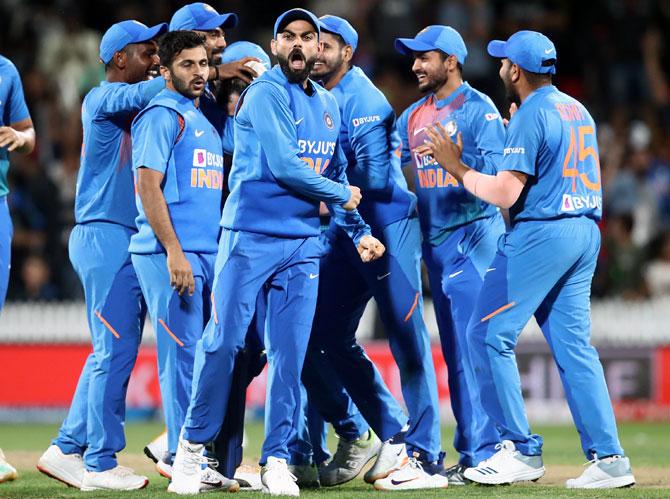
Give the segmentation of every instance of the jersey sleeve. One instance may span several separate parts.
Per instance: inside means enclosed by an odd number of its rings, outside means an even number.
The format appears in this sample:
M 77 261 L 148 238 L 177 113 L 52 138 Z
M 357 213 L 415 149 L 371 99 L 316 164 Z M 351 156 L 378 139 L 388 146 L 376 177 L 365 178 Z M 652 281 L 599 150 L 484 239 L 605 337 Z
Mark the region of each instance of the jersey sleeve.
M 10 65 L 11 71 L 9 80 L 10 88 L 8 102 L 6 108 L 6 115 L 3 121 L 6 124 L 10 125 L 24 120 L 30 118 L 29 111 L 25 99 L 24 93 L 19 74 L 15 66 L 12 64 Z
M 227 117 L 224 123 L 223 128 L 223 133 L 222 137 L 223 149 L 224 153 L 232 156 L 234 151 L 234 121 L 231 117 Z
M 411 151 L 409 143 L 408 130 L 408 125 L 409 113 L 410 109 L 408 108 L 401 114 L 397 121 L 396 125 L 400 136 L 401 142 L 401 165 L 406 165 L 412 161 Z
M 343 229 L 352 240 L 357 245 L 361 238 L 371 234 L 371 228 L 365 223 L 357 210 L 347 211 L 340 204 L 334 203 L 329 203 L 328 208 L 336 224 Z M 344 186 L 349 185 L 346 175 L 347 161 L 346 157 L 338 142 L 331 162 L 332 168 L 328 168 L 330 178 Z
M 100 101 L 98 109 L 99 114 L 103 116 L 112 116 L 119 113 L 123 113 L 140 111 L 148 105 L 149 101 L 165 87 L 165 81 L 162 77 L 154 78 L 154 79 L 133 84 L 112 85 L 104 97 Z
M 260 82 L 250 87 L 242 103 L 250 123 L 258 137 L 267 159 L 268 166 L 274 177 L 284 186 L 310 198 L 328 203 L 345 203 L 350 197 L 349 190 L 343 185 L 321 175 L 312 170 L 299 156 L 297 133 L 294 117 L 289 107 L 288 96 L 272 83 Z M 238 106 L 238 113 L 235 119 L 239 121 L 242 108 Z
M 471 124 L 471 129 L 473 133 L 476 147 L 484 162 L 485 166 L 483 173 L 495 175 L 498 169 L 503 162 L 503 150 L 505 146 L 505 129 L 500 115 L 492 103 L 483 102 L 475 108 L 476 112 L 470 116 Z
M 504 149 L 502 162 L 497 171 L 517 171 L 532 176 L 536 176 L 536 160 L 539 152 L 543 134 L 538 122 L 519 109 L 508 125 Z
M 346 120 L 350 145 L 355 158 L 355 166 L 351 176 L 361 183 L 360 188 L 367 190 L 384 190 L 388 185 L 390 173 L 389 152 L 390 143 L 388 127 L 394 126 L 395 117 L 391 108 L 386 102 L 381 102 L 380 96 L 371 96 L 356 99 L 351 108 L 346 110 L 347 116 L 342 117 Z
M 174 111 L 161 106 L 155 106 L 140 115 L 134 122 L 131 129 L 133 166 L 134 170 L 143 167 L 165 173 L 172 150 L 180 134 L 179 115 Z

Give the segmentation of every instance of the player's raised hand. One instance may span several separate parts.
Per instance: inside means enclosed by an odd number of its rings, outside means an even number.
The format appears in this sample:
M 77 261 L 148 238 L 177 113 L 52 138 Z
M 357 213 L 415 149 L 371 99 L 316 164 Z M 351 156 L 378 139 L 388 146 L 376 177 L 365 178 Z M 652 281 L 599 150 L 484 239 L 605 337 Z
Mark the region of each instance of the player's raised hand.
M 460 164 L 460 160 L 463 148 L 462 137 L 460 131 L 457 135 L 456 143 L 453 142 L 442 125 L 439 122 L 434 125 L 426 128 L 426 133 L 429 139 L 425 141 L 425 147 L 419 155 L 421 157 L 429 155 L 433 157 L 437 163 L 454 175 L 456 166 Z
M 13 151 L 24 146 L 26 142 L 26 138 L 23 134 L 11 127 L 7 126 L 2 126 L 0 129 L 0 148 L 6 147 L 9 152 Z
M 346 210 L 349 211 L 356 209 L 362 199 L 362 195 L 360 190 L 357 186 L 348 185 L 348 190 L 349 188 L 351 194 L 349 200 L 341 206 Z
M 361 238 L 357 247 L 358 252 L 362 262 L 367 263 L 381 258 L 385 252 L 385 246 L 377 239 L 370 235 L 368 235 Z
M 247 63 L 256 62 L 260 63 L 260 60 L 254 57 L 244 57 L 242 59 L 228 63 L 222 64 L 217 66 L 218 70 L 219 79 L 222 80 L 233 78 L 239 78 L 248 84 L 260 74 L 253 67 Z
M 511 103 L 510 106 L 509 111 L 510 117 L 509 119 L 505 118 L 503 120 L 503 124 L 508 127 L 509 122 L 517 111 L 518 111 L 518 107 L 516 103 Z
M 184 292 L 188 291 L 189 296 L 192 296 L 195 290 L 195 283 L 191 266 L 183 251 L 179 250 L 180 251 L 168 251 L 167 256 L 167 264 L 170 277 L 170 283 L 173 289 L 181 296 Z

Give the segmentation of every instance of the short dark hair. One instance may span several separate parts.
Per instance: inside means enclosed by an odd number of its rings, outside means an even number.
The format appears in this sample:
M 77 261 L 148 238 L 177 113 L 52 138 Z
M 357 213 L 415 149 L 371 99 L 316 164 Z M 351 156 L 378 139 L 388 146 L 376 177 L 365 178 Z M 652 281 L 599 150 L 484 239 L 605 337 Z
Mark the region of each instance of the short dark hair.
M 170 65 L 179 54 L 185 49 L 190 49 L 200 46 L 205 47 L 205 39 L 200 35 L 192 31 L 182 30 L 180 31 L 171 31 L 162 36 L 159 41 L 158 55 L 160 60 L 160 64 L 166 67 Z
M 520 68 L 524 74 L 529 84 L 533 87 L 538 87 L 546 85 L 551 84 L 552 80 L 552 75 L 549 73 L 536 73 L 528 71 L 522 68 Z
M 451 55 L 446 53 L 441 50 L 437 50 L 440 55 L 443 62 Z M 463 67 L 461 63 L 457 61 L 457 68 L 461 74 L 463 71 Z

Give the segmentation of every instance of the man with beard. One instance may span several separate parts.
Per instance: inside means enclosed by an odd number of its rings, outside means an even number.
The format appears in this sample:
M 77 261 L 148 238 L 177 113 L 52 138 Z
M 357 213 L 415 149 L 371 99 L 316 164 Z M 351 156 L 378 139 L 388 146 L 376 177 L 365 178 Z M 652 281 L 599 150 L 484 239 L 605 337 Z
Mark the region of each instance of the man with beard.
M 288 469 L 286 461 L 298 418 L 301 401 L 300 376 L 315 308 L 319 273 L 319 202 L 327 203 L 337 219 L 347 230 L 363 261 L 372 261 L 382 256 L 385 247 L 370 234 L 369 228 L 355 210 L 360 200 L 360 189 L 347 184 L 344 172 L 346 163 L 338 143 L 340 118 L 335 99 L 324 89 L 307 78 L 318 54 L 319 23 L 313 14 L 302 9 L 291 9 L 276 20 L 271 48 L 280 63 L 254 81 L 240 97 L 235 117 L 235 151 L 230 180 L 231 193 L 224 208 L 212 300 L 214 305 L 212 315 L 197 349 L 192 397 L 176 456 L 170 491 L 186 494 L 198 492 L 205 444 L 215 438 L 226 410 L 235 358 L 243 347 L 259 293 L 264 292 L 266 301 L 265 343 L 269 365 L 265 431 L 266 435 L 261 456 L 263 489 L 273 495 L 299 495 L 299 489 Z
M 524 408 L 514 350 L 519 334 L 533 314 L 537 320 L 554 356 L 585 455 L 591 464 L 580 477 L 566 481 L 567 488 L 611 488 L 632 486 L 635 480 L 618 438 L 615 419 L 598 353 L 590 344 L 590 289 L 600 245 L 600 234 L 596 223 L 602 214 L 602 196 L 595 124 L 584 105 L 551 85 L 557 56 L 554 44 L 541 33 L 520 30 L 505 41 L 491 41 L 488 46 L 489 54 L 502 60 L 500 74 L 509 98 L 520 106 L 509 122 L 503 157 L 496 158 L 497 174 L 482 173 L 467 166 L 469 158 L 461 157 L 462 141 L 460 133 L 455 145 L 441 126 L 428 128 L 427 144 L 418 151 L 421 157 L 431 155 L 473 194 L 490 203 L 510 210 L 511 229 L 500 241 L 499 248 L 487 274 L 468 329 L 473 362 L 484 407 L 501 432 L 502 446 L 493 457 L 464 472 L 467 479 L 486 484 L 505 484 L 525 480 L 536 480 L 544 475 L 541 436 L 531 433 Z
M 469 361 L 470 355 L 466 332 L 484 277 L 495 254 L 497 241 L 504 230 L 504 223 L 498 209 L 476 198 L 429 157 L 420 157 L 415 150 L 426 140 L 426 127 L 436 122 L 441 122 L 451 135 L 461 131 L 464 138 L 464 154 L 471 165 L 479 171 L 495 172 L 495 164 L 500 162 L 504 140 L 504 129 L 500 116 L 489 98 L 462 80 L 462 68 L 467 56 L 467 50 L 459 33 L 451 27 L 435 25 L 421 31 L 412 39 L 398 38 L 395 43 L 396 51 L 415 57 L 412 69 L 417 77 L 419 90 L 427 95 L 409 107 L 397 121 L 403 144 L 402 163 L 413 163 L 419 215 L 423 236 L 423 256 L 426 263 L 443 353 L 447 365 L 451 405 L 457 423 L 453 445 L 460 455 L 458 463 L 446 471 L 451 485 L 464 485 L 463 471 L 492 455 L 500 439 L 496 428 L 481 406 L 474 373 Z
M 322 485 L 336 485 L 353 479 L 379 450 L 379 440 L 366 426 L 355 427 L 356 415 L 347 413 L 347 397 L 332 397 L 328 386 L 341 381 L 371 427 L 384 439 L 392 437 L 389 426 L 397 431 L 400 409 L 388 390 L 376 368 L 356 341 L 355 334 L 367 303 L 374 296 L 389 339 L 391 349 L 399 367 L 404 398 L 409 411 L 409 428 L 404 439 L 411 457 L 407 457 L 400 442 L 395 440 L 386 442 L 376 463 L 365 476 L 365 480 L 384 490 L 434 488 L 447 486 L 447 479 L 442 475 L 437 387 L 428 332 L 424 324 L 420 273 L 421 235 L 416 212 L 416 196 L 409 191 L 400 166 L 400 138 L 396 128 L 394 112 L 384 96 L 358 67 L 352 66 L 351 61 L 359 35 L 345 19 L 330 15 L 321 17 L 321 52 L 312 72 L 336 98 L 342 115 L 340 139 L 348 161 L 347 174 L 350 180 L 361 187 L 364 198 L 358 210 L 371 226 L 372 232 L 387 248 L 386 255 L 373 264 L 363 265 L 344 232 L 332 222 L 322 239 L 327 250 L 321 260 L 318 304 L 303 379 L 311 400 L 328 421 L 333 422 L 340 439 L 333 461 L 319 471 Z M 320 368 L 325 360 L 333 363 L 338 380 L 325 379 Z M 397 486 L 392 471 L 408 476 L 410 468 L 413 476 Z
M 195 350 L 209 315 L 218 236 L 223 174 L 223 158 L 220 136 L 198 107 L 198 101 L 205 88 L 209 68 L 203 38 L 190 31 L 174 31 L 164 35 L 159 46 L 160 70 L 167 83 L 165 89 L 157 95 L 135 119 L 132 127 L 133 165 L 136 175 L 138 218 L 138 233 L 131 238 L 130 251 L 157 338 L 159 376 L 168 436 L 168 450 L 172 456 L 176 453 L 178 439 L 190 398 Z M 198 489 L 238 490 L 238 483 L 227 479 L 211 468 L 206 468 Z M 169 459 L 159 461 L 158 466 L 162 473 L 171 474 Z
M 202 111 L 223 138 L 227 120 L 227 115 L 224 103 L 216 103 L 217 87 L 220 81 L 237 78 L 248 84 L 257 74 L 252 65 L 258 61 L 253 57 L 244 57 L 238 60 L 222 63 L 222 55 L 227 45 L 224 30 L 234 28 L 238 22 L 237 14 L 231 13 L 219 14 L 214 8 L 205 3 L 198 2 L 185 5 L 176 11 L 170 21 L 169 27 L 170 31 L 183 30 L 190 30 L 204 37 L 210 69 L 208 76 L 208 83 L 205 90 L 200 98 L 200 107 Z M 227 154 L 232 154 L 232 150 L 228 150 Z
M 131 163 L 131 123 L 134 116 L 165 87 L 165 80 L 158 77 L 155 37 L 168 29 L 165 23 L 150 28 L 136 21 L 128 20 L 112 25 L 101 39 L 100 58 L 105 65 L 106 80 L 86 94 L 82 107 L 83 141 L 75 204 L 76 224 L 70 236 L 69 247 L 70 259 L 84 286 L 89 326 L 94 349 L 84 365 L 69 412 L 52 444 L 40 458 L 37 467 L 42 473 L 81 490 L 107 489 L 124 490 L 143 488 L 149 481 L 117 463 L 116 454 L 124 448 L 125 397 L 129 378 L 137 356 L 146 311 L 146 307 L 128 250 L 131 237 L 137 232 Z

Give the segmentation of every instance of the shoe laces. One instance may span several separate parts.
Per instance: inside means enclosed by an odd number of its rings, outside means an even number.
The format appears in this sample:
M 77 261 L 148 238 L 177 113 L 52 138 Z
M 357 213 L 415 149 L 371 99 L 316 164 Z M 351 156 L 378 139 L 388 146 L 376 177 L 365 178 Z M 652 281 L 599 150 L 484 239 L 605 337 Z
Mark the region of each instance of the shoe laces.
M 596 455 L 598 454 L 594 454 L 593 458 L 584 463 L 583 462 L 583 466 L 587 466 L 597 464 L 602 461 L 603 462 L 609 463 L 613 462 L 618 459 L 621 459 L 622 455 L 612 455 L 601 459 Z
M 421 463 L 416 457 L 412 456 L 411 458 L 410 456 L 406 465 L 409 468 L 423 472 L 423 467 Z
M 495 463 L 505 455 L 511 455 L 515 452 L 514 448 L 509 446 L 508 442 L 513 445 L 511 441 L 505 440 L 495 445 L 495 449 L 497 452 L 487 459 L 480 462 L 477 467 L 487 466 L 491 466 Z

